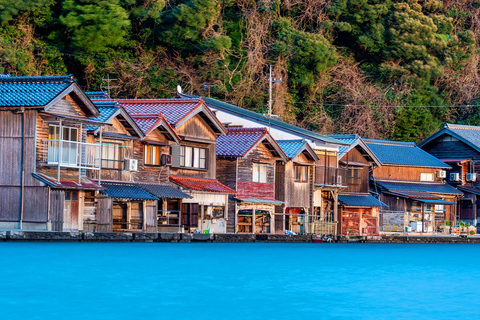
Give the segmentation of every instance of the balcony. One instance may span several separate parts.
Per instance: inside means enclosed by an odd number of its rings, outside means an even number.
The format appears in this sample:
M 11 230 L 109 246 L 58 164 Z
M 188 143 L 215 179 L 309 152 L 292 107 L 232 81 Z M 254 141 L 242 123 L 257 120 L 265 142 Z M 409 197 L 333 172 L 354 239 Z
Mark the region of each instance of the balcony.
M 59 140 L 44 140 L 43 145 L 44 149 L 43 160 L 47 165 L 51 165 L 63 167 L 82 169 L 90 169 L 99 170 L 101 162 L 101 145 L 75 141 Z M 58 162 L 60 157 L 60 163 Z
M 347 185 L 346 176 L 347 178 L 347 172 L 345 168 L 341 168 L 322 166 L 316 166 L 315 171 L 315 185 L 322 186 L 327 186 L 346 187 Z

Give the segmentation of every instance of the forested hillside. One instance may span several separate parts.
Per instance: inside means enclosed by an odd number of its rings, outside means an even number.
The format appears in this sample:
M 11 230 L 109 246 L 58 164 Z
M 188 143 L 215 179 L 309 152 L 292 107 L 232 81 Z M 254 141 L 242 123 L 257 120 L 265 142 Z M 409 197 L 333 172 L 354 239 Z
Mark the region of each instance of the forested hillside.
M 114 77 L 112 97 L 175 97 L 176 84 L 181 84 L 185 92 L 215 97 L 256 111 L 265 112 L 268 98 L 267 83 L 269 63 L 273 66 L 274 77 L 284 79 L 274 85 L 274 113 L 281 115 L 284 120 L 324 133 L 340 133 L 357 132 L 366 137 L 389 138 L 417 141 L 433 132 L 445 121 L 480 125 L 479 99 L 480 95 L 480 0 L 411 1 L 372 0 L 61 0 L 0 0 L 0 72 L 15 75 L 56 75 L 73 73 L 85 90 L 98 90 L 104 76 Z

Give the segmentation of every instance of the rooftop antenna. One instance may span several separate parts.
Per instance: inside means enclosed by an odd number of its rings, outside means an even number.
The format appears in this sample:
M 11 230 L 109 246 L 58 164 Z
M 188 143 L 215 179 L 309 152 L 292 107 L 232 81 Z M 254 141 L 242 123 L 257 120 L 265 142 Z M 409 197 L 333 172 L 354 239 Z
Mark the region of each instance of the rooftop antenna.
M 268 80 L 269 84 L 269 92 L 268 109 L 268 113 L 269 114 L 265 115 L 269 117 L 269 129 L 270 127 L 270 120 L 272 117 L 275 118 L 279 118 L 279 115 L 276 115 L 272 114 L 272 107 L 273 103 L 272 94 L 272 89 L 273 83 L 282 82 L 282 78 L 276 79 L 277 78 L 272 78 L 272 65 L 269 65 L 269 76 Z
M 216 84 L 209 84 L 205 82 L 205 83 L 202 84 L 202 88 L 204 91 L 208 91 L 208 97 L 210 97 L 210 94 L 211 88 L 217 86 Z
M 119 86 L 113 86 L 110 84 L 112 81 L 116 81 L 118 79 L 111 79 L 109 76 L 109 74 L 107 74 L 106 78 L 102 78 L 102 85 L 100 87 L 101 91 L 102 89 L 106 89 L 108 93 L 109 97 L 110 96 L 112 87 L 113 88 L 117 88 Z M 106 82 L 106 86 L 103 85 L 104 82 Z

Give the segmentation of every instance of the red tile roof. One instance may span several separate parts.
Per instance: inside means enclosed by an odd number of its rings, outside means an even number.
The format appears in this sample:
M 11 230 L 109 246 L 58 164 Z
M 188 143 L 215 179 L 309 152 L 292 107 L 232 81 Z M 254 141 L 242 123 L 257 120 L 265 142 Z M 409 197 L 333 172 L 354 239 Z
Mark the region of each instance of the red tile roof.
M 216 179 L 210 179 L 189 177 L 175 176 L 170 176 L 170 180 L 175 183 L 187 189 L 193 190 L 195 191 L 212 192 L 230 194 L 235 194 L 236 191 L 222 184 Z

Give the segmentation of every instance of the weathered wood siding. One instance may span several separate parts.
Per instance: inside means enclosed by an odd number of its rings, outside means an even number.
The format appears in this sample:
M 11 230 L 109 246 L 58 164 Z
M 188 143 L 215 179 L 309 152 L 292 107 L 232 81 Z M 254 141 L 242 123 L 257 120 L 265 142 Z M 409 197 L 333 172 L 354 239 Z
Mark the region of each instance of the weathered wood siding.
M 50 192 L 50 218 L 52 226 L 52 231 L 63 231 L 63 222 L 64 212 L 65 194 L 64 190 L 52 189 Z
M 383 209 L 394 211 L 406 211 L 405 200 L 406 199 L 386 194 L 380 194 L 380 195 L 379 199 L 389 207 Z
M 342 165 L 341 167 L 347 168 L 347 189 L 341 191 L 344 192 L 368 193 L 369 189 L 369 171 L 370 163 L 358 150 L 354 148 L 347 153 L 341 160 L 347 162 L 355 162 L 362 163 L 366 165 L 365 167 L 358 166 Z M 357 168 L 359 175 L 359 179 L 356 179 L 349 177 L 350 173 L 348 169 L 353 167 Z
M 47 112 L 54 114 L 64 115 L 68 115 L 78 117 L 87 117 L 85 113 L 79 105 L 72 99 L 70 95 L 67 95 L 52 106 L 48 108 Z
M 171 172 L 172 175 L 188 176 L 215 179 L 216 177 L 216 150 L 215 146 L 216 142 L 216 135 L 212 128 L 204 121 L 200 115 L 196 115 L 177 128 L 175 129 L 178 135 L 182 138 L 181 145 L 205 148 L 207 149 L 206 162 L 208 168 L 199 170 L 195 169 L 176 168 L 172 167 Z
M 238 159 L 237 193 L 237 197 L 242 198 L 254 198 L 269 199 L 271 200 L 275 198 L 275 169 L 276 161 L 273 155 L 264 144 L 259 144 L 256 148 L 249 153 L 245 158 Z M 253 178 L 253 163 L 260 163 L 268 164 L 267 171 L 267 183 L 262 183 L 252 182 Z
M 144 231 L 148 233 L 153 232 L 157 232 L 157 215 L 158 209 L 157 205 L 158 201 L 145 201 L 144 204 L 144 211 L 145 227 Z
M 97 230 L 95 231 L 102 232 L 112 232 L 113 228 L 113 199 L 108 197 L 103 194 L 99 194 L 97 197 L 98 208 L 97 215 Z
M 158 182 L 167 182 L 170 174 L 170 166 L 165 166 L 145 165 L 145 143 L 139 140 L 135 140 L 133 143 L 133 158 L 138 160 L 138 172 L 132 172 L 133 181 Z M 145 140 L 150 141 L 158 142 L 160 143 L 169 144 L 167 139 L 159 130 L 155 130 L 149 134 Z M 171 154 L 170 150 L 170 146 L 161 146 L 161 150 L 162 154 Z
M 237 159 L 228 160 L 222 159 L 217 159 L 216 161 L 217 173 L 217 177 L 218 181 L 227 186 L 235 190 L 236 190 L 237 186 L 236 181 L 237 183 Z

